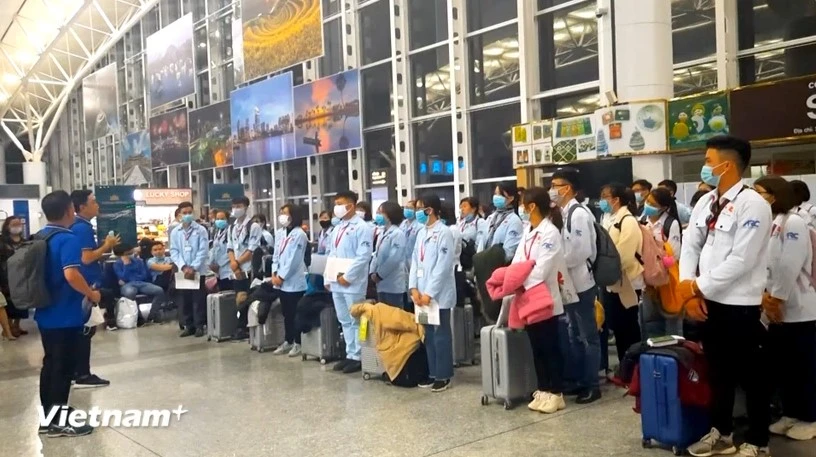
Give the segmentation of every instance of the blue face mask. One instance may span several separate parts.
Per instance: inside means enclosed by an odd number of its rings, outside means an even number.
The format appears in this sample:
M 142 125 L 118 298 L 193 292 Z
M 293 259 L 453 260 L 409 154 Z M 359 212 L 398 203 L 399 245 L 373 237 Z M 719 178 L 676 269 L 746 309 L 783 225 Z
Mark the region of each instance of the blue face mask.
M 429 217 L 424 210 L 420 210 L 415 213 L 416 221 L 423 225 L 426 225 L 428 221 Z
M 332 217 L 331 221 L 331 225 L 334 226 L 336 226 L 340 224 L 341 220 L 340 218 L 336 217 Z
M 468 223 L 472 222 L 475 218 L 475 214 L 469 214 L 465 216 L 464 220 Z
M 380 226 L 384 226 L 386 225 L 386 221 L 385 217 L 381 214 L 379 214 L 379 213 L 375 215 L 374 221 L 375 225 Z
M 530 220 L 530 215 L 527 211 L 522 208 L 520 208 L 518 215 L 523 222 L 529 222 Z
M 643 208 L 643 215 L 650 217 L 655 216 L 657 216 L 660 212 L 659 208 L 653 206 L 646 203 Z
M 599 208 L 603 213 L 607 213 L 608 214 L 612 212 L 612 207 L 608 200 L 603 199 L 599 201 Z
M 636 202 L 639 206 L 642 202 L 643 204 L 644 199 L 643 195 L 639 193 L 636 193 L 635 196 Z
M 501 210 L 506 208 L 507 202 L 507 198 L 501 195 L 494 195 L 492 198 L 492 202 L 496 209 Z
M 404 207 L 403 213 L 405 218 L 410 220 L 415 218 L 415 212 L 413 209 L 405 208 Z
M 702 181 L 707 184 L 713 187 L 717 187 L 719 184 L 721 176 L 714 175 L 714 170 L 722 164 L 712 167 L 705 164 L 701 170 L 700 176 Z
M 226 220 L 216 220 L 215 223 L 215 227 L 220 230 L 226 229 L 228 225 L 228 221 Z
M 182 215 L 182 222 L 185 224 L 189 224 L 193 222 L 194 222 L 194 216 L 191 214 L 184 214 L 186 215 Z

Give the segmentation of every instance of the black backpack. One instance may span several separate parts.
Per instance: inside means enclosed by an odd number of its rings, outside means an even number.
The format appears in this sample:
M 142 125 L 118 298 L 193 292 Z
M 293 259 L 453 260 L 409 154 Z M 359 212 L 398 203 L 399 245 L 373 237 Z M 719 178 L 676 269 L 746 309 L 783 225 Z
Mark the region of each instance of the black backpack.
M 44 235 L 42 231 L 36 234 L 29 240 L 23 242 L 9 258 L 7 262 L 10 297 L 15 307 L 22 309 L 31 309 L 44 308 L 51 305 L 51 295 L 46 284 L 45 275 L 48 259 L 48 242 L 53 236 L 63 233 L 71 233 L 68 229 L 56 228 Z
M 622 272 L 620 256 L 608 232 L 597 222 L 593 216 L 593 224 L 596 234 L 596 260 L 590 264 L 590 269 L 597 285 L 602 286 L 610 286 L 619 283 L 622 277 Z M 567 232 L 572 233 L 571 228 L 571 218 L 574 212 L 578 207 L 586 210 L 592 217 L 592 213 L 587 208 L 580 204 L 572 206 L 569 211 L 567 216 L 566 227 Z M 587 262 L 589 265 L 589 258 Z
M 471 270 L 473 267 L 473 258 L 476 253 L 476 244 L 474 240 L 464 241 L 463 239 L 462 244 L 463 242 L 462 252 L 460 258 L 460 263 L 463 270 Z

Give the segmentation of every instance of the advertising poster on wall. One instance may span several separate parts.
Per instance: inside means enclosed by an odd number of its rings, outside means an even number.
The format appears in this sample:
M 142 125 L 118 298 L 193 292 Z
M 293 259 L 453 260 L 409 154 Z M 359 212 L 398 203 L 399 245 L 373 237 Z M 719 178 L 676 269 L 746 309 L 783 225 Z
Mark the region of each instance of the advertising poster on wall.
M 532 155 L 531 159 L 533 165 L 542 165 L 554 163 L 552 155 L 552 120 L 536 121 L 531 124 L 532 136 Z
M 514 168 L 522 168 L 531 164 L 532 134 L 532 126 L 529 124 L 518 124 L 511 127 L 511 142 Z
M 725 92 L 715 92 L 670 100 L 668 104 L 669 110 L 668 124 L 669 134 L 669 149 L 673 151 L 695 149 L 702 149 L 708 139 L 721 134 L 727 134 L 730 130 L 730 114 L 728 96 Z
M 816 76 L 786 80 L 771 83 L 748 86 L 734 90 L 730 94 L 732 133 L 749 141 L 764 141 L 786 139 L 794 140 L 799 138 L 816 136 Z
M 228 184 L 220 184 L 210 183 L 207 188 L 208 192 L 208 203 L 211 208 L 226 209 L 231 208 L 232 200 L 237 197 L 244 196 L 245 192 L 243 184 L 238 184 L 234 183 Z
M 628 154 L 642 154 L 660 152 L 665 152 L 667 148 L 666 114 L 666 101 L 660 101 L 638 102 L 618 105 L 599 109 L 596 113 L 596 147 L 599 157 Z
M 230 166 L 233 162 L 233 147 L 231 134 L 230 111 L 230 101 L 223 101 L 200 109 L 189 112 L 190 160 L 191 171 Z
M 153 168 L 158 168 L 185 163 L 189 161 L 188 117 L 187 109 L 183 108 L 150 118 L 149 124 L 152 161 Z
M 245 75 L 246 81 L 251 80 L 311 59 L 323 56 L 323 30 L 321 6 L 321 0 L 241 0 L 243 24 L 243 48 Z
M 286 73 L 233 91 L 230 98 L 231 131 L 234 145 L 234 167 L 239 168 L 265 164 L 295 158 L 295 142 L 293 118 L 293 104 L 292 73 Z
M 362 128 L 360 112 L 360 90 L 359 70 L 350 70 L 345 72 L 314 81 L 294 88 L 296 156 L 301 157 L 360 148 L 362 144 Z
M 82 95 L 85 136 L 85 141 L 93 141 L 110 134 L 117 133 L 119 129 L 118 98 L 116 64 L 113 63 L 85 77 L 82 83 Z
M 232 22 L 232 42 L 234 81 L 236 85 L 243 83 L 245 81 L 244 76 L 243 36 L 242 23 L 240 19 L 237 19 Z
M 152 170 L 150 138 L 147 131 L 140 131 L 126 135 L 122 143 L 120 149 L 120 162 L 123 168 L 124 184 L 129 185 L 138 186 L 150 183 L 152 178 Z
M 135 209 L 136 205 L 134 197 L 135 186 L 94 186 L 94 194 L 99 205 L 99 214 L 96 220 L 98 239 L 103 240 L 110 232 L 119 235 L 123 244 L 135 246 L 137 242 L 137 230 Z
M 597 158 L 595 130 L 594 132 L 594 114 L 590 114 L 554 120 L 553 135 L 553 162 L 558 164 L 567 163 L 583 160 L 591 160 Z
M 164 28 L 147 37 L 145 53 L 146 57 L 146 80 L 151 110 L 195 93 L 195 73 L 193 49 L 193 23 L 192 14 L 187 14 Z

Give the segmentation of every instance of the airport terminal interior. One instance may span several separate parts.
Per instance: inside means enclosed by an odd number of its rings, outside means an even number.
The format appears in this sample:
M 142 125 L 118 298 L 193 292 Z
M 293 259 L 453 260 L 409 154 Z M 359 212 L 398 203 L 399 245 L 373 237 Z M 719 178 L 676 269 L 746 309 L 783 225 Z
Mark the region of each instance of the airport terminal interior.
M 109 233 L 134 249 L 143 238 L 170 246 L 180 204 L 191 203 L 195 220 L 215 230 L 212 210 L 231 210 L 237 198 L 248 198 L 247 216 L 265 218 L 271 235 L 292 221 L 278 214 L 300 207 L 304 232 L 317 251 L 322 222 L 336 214 L 336 198 L 351 190 L 370 205 L 367 220 L 387 201 L 401 206 L 432 193 L 454 209 L 459 222 L 461 200 L 476 196 L 484 213 L 495 212 L 497 186 L 550 187 L 555 172 L 565 165 L 580 172 L 586 204 L 597 216 L 604 184 L 675 181 L 675 201 L 689 206 L 698 188 L 708 140 L 725 134 L 749 141 L 754 151 L 742 177 L 747 186 L 770 174 L 816 186 L 816 0 L 0 0 L 0 222 L 17 220 L 25 237 L 46 226 L 42 198 L 55 191 L 93 190 L 100 211 L 92 224 L 101 244 Z M 98 326 L 92 341 L 90 370 L 111 385 L 94 388 L 71 387 L 70 405 L 79 410 L 179 410 L 166 427 L 106 426 L 86 436 L 55 438 L 39 431 L 40 376 L 44 352 L 33 310 L 23 310 L 17 339 L 0 339 L 0 450 L 10 456 L 481 456 L 672 456 L 672 446 L 646 446 L 634 399 L 599 366 L 601 400 L 579 405 L 575 396 L 566 396 L 566 408 L 549 415 L 527 409 L 528 396 L 507 409 L 503 400 L 484 396 L 492 378 L 479 329 L 487 323 L 473 299 L 472 359 L 458 363 L 449 389 L 399 388 L 381 380 L 333 371 L 333 364 L 252 350 L 246 340 L 217 342 L 208 337 L 180 338 L 175 312 L 137 328 Z M 769 446 L 774 457 L 816 457 L 816 442 L 773 435 Z M 735 441 L 742 443 L 749 425 L 741 391 L 734 410 Z M 614 336 L 608 334 L 610 369 L 619 364 Z

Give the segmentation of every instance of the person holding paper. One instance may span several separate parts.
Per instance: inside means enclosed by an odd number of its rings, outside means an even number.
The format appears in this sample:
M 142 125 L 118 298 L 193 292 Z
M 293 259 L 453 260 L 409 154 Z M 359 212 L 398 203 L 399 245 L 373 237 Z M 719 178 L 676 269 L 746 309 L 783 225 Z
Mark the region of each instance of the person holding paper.
M 206 317 L 205 276 L 208 269 L 209 245 L 207 229 L 195 222 L 192 203 L 184 202 L 179 205 L 181 220 L 181 225 L 172 232 L 170 255 L 179 272 L 176 277 L 176 282 L 181 308 L 182 323 L 185 328 L 179 337 L 187 337 L 193 335 L 201 338 L 205 333 Z M 186 288 L 182 284 L 191 281 L 197 281 L 197 288 Z
M 342 221 L 334 230 L 332 234 L 324 279 L 329 285 L 338 319 L 341 323 L 346 344 L 347 357 L 333 366 L 334 371 L 341 371 L 345 373 L 353 373 L 361 370 L 361 349 L 358 339 L 359 324 L 350 314 L 351 307 L 355 304 L 364 301 L 368 282 L 368 270 L 372 255 L 373 231 L 369 225 L 354 212 L 358 198 L 357 194 L 351 191 L 342 191 L 335 196 L 334 215 Z
M 456 305 L 456 296 L 454 270 L 455 246 L 453 233 L 441 220 L 441 201 L 437 195 L 429 194 L 416 201 L 416 220 L 425 227 L 419 231 L 413 251 L 409 277 L 409 291 L 418 316 L 427 312 L 428 322 L 438 322 L 438 325 L 425 324 L 425 345 L 428 359 L 430 379 L 419 383 L 420 387 L 431 388 L 433 392 L 443 392 L 450 387 L 453 374 L 453 358 L 451 316 L 451 309 Z
M 246 216 L 250 201 L 245 195 L 232 199 L 232 215 L 235 219 L 229 230 L 229 242 L 228 253 L 230 261 L 230 268 L 234 276 L 233 287 L 236 294 L 236 303 L 239 313 L 238 327 L 232 337 L 232 341 L 248 339 L 247 320 L 249 305 L 247 300 L 251 284 L 252 258 L 255 251 L 260 247 L 263 234 L 261 225 L 253 222 L 252 218 Z
M 298 303 L 305 293 L 307 286 L 306 276 L 305 253 L 309 246 L 308 238 L 301 227 L 303 220 L 301 209 L 288 203 L 281 208 L 278 222 L 281 227 L 276 234 L 275 239 L 279 241 L 274 250 L 271 281 L 275 289 L 280 289 L 280 301 L 284 319 L 285 341 L 272 353 L 276 355 L 288 354 L 288 357 L 296 357 L 301 355 L 301 335 L 295 324 L 295 317 Z

